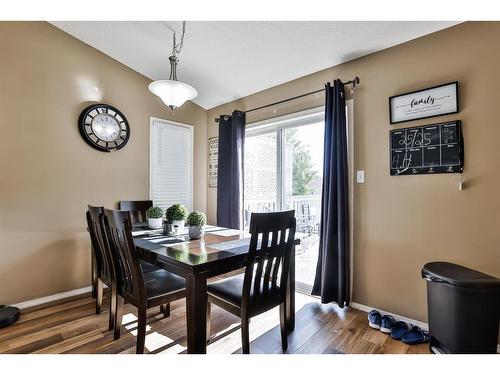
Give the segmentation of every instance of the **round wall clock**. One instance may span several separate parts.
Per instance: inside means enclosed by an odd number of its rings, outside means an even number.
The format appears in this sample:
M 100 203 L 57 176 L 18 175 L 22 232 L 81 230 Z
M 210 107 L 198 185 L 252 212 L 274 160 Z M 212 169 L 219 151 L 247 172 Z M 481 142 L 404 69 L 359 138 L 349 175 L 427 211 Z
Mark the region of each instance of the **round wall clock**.
M 78 123 L 80 133 L 83 139 L 92 147 L 100 151 L 107 152 L 118 150 L 124 147 L 128 141 L 130 136 L 130 128 L 128 122 L 123 114 L 116 108 L 106 104 L 96 104 L 86 108 L 80 115 Z

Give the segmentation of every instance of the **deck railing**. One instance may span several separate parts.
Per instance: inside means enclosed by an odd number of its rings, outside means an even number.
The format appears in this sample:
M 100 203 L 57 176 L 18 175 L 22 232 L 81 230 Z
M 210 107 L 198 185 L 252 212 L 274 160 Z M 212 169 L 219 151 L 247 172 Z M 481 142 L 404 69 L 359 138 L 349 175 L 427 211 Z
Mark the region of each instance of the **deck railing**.
M 297 195 L 293 196 L 285 196 L 284 205 L 283 210 L 294 210 L 299 222 L 306 219 L 311 223 L 309 224 L 316 226 L 319 222 L 319 218 L 321 210 L 321 195 Z M 245 209 L 245 224 L 248 226 L 251 212 L 276 212 L 278 207 L 276 198 L 274 196 L 273 198 L 245 199 L 244 207 Z

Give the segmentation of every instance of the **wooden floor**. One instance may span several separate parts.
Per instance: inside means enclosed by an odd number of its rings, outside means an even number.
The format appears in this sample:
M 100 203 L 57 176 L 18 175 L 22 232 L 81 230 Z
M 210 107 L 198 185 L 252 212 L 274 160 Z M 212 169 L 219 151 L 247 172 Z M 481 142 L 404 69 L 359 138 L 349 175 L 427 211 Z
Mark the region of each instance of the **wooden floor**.
M 0 353 L 135 353 L 136 311 L 132 305 L 126 305 L 123 319 L 124 325 L 122 337 L 118 341 L 113 340 L 112 331 L 107 331 L 108 307 L 99 315 L 95 315 L 95 302 L 90 296 L 23 314 L 17 323 L 0 330 Z M 296 329 L 289 335 L 289 345 L 287 353 L 341 354 L 346 353 L 429 353 L 428 344 L 408 346 L 368 327 L 366 313 L 352 309 L 345 311 L 331 305 L 322 305 L 316 298 L 297 294 Z M 173 303 L 170 318 L 164 318 L 157 307 L 148 311 L 149 315 L 146 342 L 146 353 L 186 353 L 185 299 Z M 213 305 L 212 312 L 211 342 L 207 349 L 208 353 L 239 353 L 241 349 L 241 341 L 238 318 Z M 251 353 L 281 353 L 278 309 L 274 309 L 253 319 L 250 324 Z

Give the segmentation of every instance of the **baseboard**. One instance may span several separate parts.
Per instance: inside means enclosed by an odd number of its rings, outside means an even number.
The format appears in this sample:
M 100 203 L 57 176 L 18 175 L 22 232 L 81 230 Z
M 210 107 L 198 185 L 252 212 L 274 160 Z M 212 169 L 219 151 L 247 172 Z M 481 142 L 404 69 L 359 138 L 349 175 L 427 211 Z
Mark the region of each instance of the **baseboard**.
M 385 315 L 389 315 L 393 316 L 396 320 L 399 320 L 404 321 L 413 325 L 415 325 L 426 330 L 428 330 L 428 324 L 424 322 L 416 320 L 396 314 L 387 311 L 372 307 L 361 304 L 355 302 L 351 302 L 350 306 L 353 308 L 366 312 L 368 312 L 372 310 L 376 310 Z
M 91 286 L 85 287 L 69 291 L 51 295 L 14 304 L 12 305 L 22 310 L 37 306 L 46 304 L 71 297 L 74 297 L 83 294 L 91 292 L 92 288 Z

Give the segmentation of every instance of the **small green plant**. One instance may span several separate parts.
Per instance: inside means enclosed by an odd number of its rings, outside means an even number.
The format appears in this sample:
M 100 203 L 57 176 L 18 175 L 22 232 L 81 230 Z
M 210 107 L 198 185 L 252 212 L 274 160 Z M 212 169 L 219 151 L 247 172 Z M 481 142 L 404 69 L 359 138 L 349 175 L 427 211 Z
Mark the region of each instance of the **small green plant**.
M 187 225 L 190 226 L 202 227 L 205 226 L 207 221 L 204 213 L 199 211 L 192 211 L 187 218 Z
M 175 221 L 185 221 L 188 215 L 188 211 L 183 205 L 179 204 L 175 204 L 171 206 L 166 210 L 166 219 L 167 219 L 169 223 L 171 223 Z
M 156 207 L 150 207 L 146 212 L 146 214 L 148 218 L 155 219 L 162 218 L 163 214 L 163 210 L 159 207 L 154 206 Z

